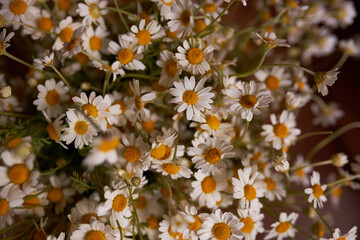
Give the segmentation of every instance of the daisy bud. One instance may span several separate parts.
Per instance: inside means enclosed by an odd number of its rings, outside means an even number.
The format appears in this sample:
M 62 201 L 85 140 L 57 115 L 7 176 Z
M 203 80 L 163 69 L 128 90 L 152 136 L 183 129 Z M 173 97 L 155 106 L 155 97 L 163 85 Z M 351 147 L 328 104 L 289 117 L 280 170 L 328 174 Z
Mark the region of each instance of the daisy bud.
M 120 177 L 124 179 L 127 179 L 128 177 L 128 173 L 123 169 L 118 169 L 117 172 Z
M 63 158 L 59 158 L 56 162 L 57 167 L 58 166 L 61 166 L 65 164 L 66 162 L 67 161 Z
M 92 85 L 88 82 L 84 82 L 81 84 L 81 88 L 85 91 L 86 91 L 90 90 L 91 86 Z
M 1 87 L 0 92 L 0 97 L 1 99 L 5 99 L 9 98 L 12 94 L 12 88 L 9 86 L 3 86 L 5 87 Z
M 133 177 L 131 180 L 131 182 L 132 186 L 137 187 L 139 186 L 141 182 L 141 178 L 137 177 Z
M 0 27 L 3 27 L 5 25 L 6 21 L 6 20 L 1 14 L 0 17 Z
M 276 156 L 275 160 L 272 164 L 275 168 L 276 171 L 284 173 L 288 171 L 289 169 L 289 163 L 286 158 L 287 157 L 281 156 Z
M 31 150 L 30 151 L 30 146 L 29 146 L 25 144 L 20 144 L 22 145 L 18 145 L 20 146 L 16 148 L 16 154 L 20 156 L 24 157 L 30 154 Z
M 336 167 L 341 167 L 348 163 L 349 162 L 348 159 L 347 155 L 346 155 L 343 153 L 338 153 L 331 156 L 332 164 Z
M 177 158 L 176 161 L 177 165 L 182 166 L 186 166 L 188 168 L 192 167 L 191 166 L 191 161 L 189 159 L 185 158 Z
M 30 78 L 27 82 L 32 88 L 36 87 L 38 84 L 37 79 L 33 78 Z
M 314 76 L 314 80 L 318 88 L 318 92 L 319 92 L 324 96 L 328 94 L 328 87 L 326 86 L 332 86 L 335 82 L 337 80 L 337 76 L 339 72 L 337 68 L 326 72 L 316 72 Z

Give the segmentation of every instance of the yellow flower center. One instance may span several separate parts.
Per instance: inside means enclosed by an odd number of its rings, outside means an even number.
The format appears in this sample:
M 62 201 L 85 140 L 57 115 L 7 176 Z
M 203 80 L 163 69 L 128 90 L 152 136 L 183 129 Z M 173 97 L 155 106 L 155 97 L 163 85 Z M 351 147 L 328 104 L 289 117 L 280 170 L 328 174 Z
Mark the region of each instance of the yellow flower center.
M 313 194 L 315 198 L 320 198 L 323 194 L 323 190 L 319 184 L 314 184 L 313 188 L 312 186 L 313 192 Z
M 151 120 L 143 122 L 142 121 L 142 126 L 143 130 L 147 132 L 151 132 L 153 131 L 155 126 L 155 122 Z
M 157 217 L 156 217 L 153 215 L 151 215 L 146 221 L 148 224 L 148 228 L 151 229 L 157 229 L 159 224 Z
M 164 69 L 166 74 L 170 77 L 174 77 L 176 74 L 178 69 L 176 61 L 172 60 L 168 60 L 165 64 Z
M 71 5 L 71 0 L 58 0 L 58 6 L 60 10 L 65 11 L 69 10 L 70 9 L 72 4 Z
M 60 101 L 60 97 L 59 93 L 55 90 L 50 90 L 52 91 L 48 91 L 47 95 L 46 93 L 45 99 L 48 105 L 52 106 L 56 105 Z
M 200 64 L 198 63 L 202 62 L 203 58 L 204 55 L 202 50 L 198 48 L 191 48 L 188 53 L 187 56 L 188 61 L 192 64 Z
M 166 2 L 167 1 L 161 0 L 163 4 L 167 6 L 171 6 L 173 4 L 174 0 Z
M 138 209 L 144 209 L 147 205 L 147 199 L 143 196 L 139 196 L 134 202 L 135 207 Z
M 273 131 L 276 136 L 280 138 L 282 138 L 286 137 L 288 133 L 288 129 L 286 125 L 281 123 L 274 125 Z
M 266 85 L 269 90 L 275 90 L 279 87 L 280 83 L 280 81 L 276 76 L 270 75 L 272 76 L 268 76 L 265 81 Z
M 51 19 L 47 17 L 40 17 L 38 20 L 38 26 L 39 28 L 44 30 L 49 31 L 52 29 L 53 25 L 53 23 Z
M 244 223 L 244 225 L 241 229 L 242 232 L 247 234 L 251 232 L 252 231 L 254 227 L 254 223 L 251 217 L 247 217 L 240 220 L 240 222 Z
M 189 10 L 186 10 L 182 11 L 182 12 L 180 16 L 180 20 L 179 18 L 181 24 L 184 26 L 188 27 L 191 23 L 191 18 L 192 14 Z
M 62 193 L 62 189 L 58 188 L 55 188 L 51 189 L 48 193 L 48 197 L 49 201 L 53 203 L 57 203 L 63 200 L 64 196 L 63 191 Z
M 95 217 L 97 220 L 97 215 L 94 213 L 88 213 L 82 216 L 82 223 L 89 224 L 90 222 L 91 217 Z
M 8 176 L 11 182 L 15 184 L 19 184 L 19 185 L 27 181 L 27 180 L 29 176 L 29 169 L 23 164 L 16 164 L 10 168 L 8 172 Z
M 203 6 L 203 10 L 207 13 L 211 13 L 215 12 L 217 8 L 216 4 L 206 4 Z
M 172 39 L 177 39 L 177 31 L 171 32 L 168 28 L 166 31 L 166 36 Z
M 203 192 L 207 194 L 210 193 L 214 192 L 216 188 L 216 182 L 214 178 L 210 176 L 206 177 L 202 180 L 201 185 Z
M 171 147 L 169 147 L 165 145 L 165 153 L 163 157 L 162 156 L 161 160 L 166 160 L 170 157 L 171 153 Z
M 342 237 L 341 237 L 335 240 L 346 240 L 346 237 L 344 236 Z
M 276 186 L 276 183 L 270 178 L 265 178 L 263 181 L 267 184 L 267 188 L 270 192 L 271 191 L 275 190 Z
M 131 62 L 134 58 L 134 53 L 129 49 L 122 49 L 118 54 L 118 59 L 120 62 L 120 63 L 125 65 Z
M 229 226 L 225 223 L 224 222 L 220 222 L 213 225 L 212 229 L 212 233 L 215 238 L 215 239 L 220 240 L 225 240 L 230 238 L 231 234 L 231 230 Z
M 242 107 L 247 108 L 249 109 L 254 107 L 257 102 L 257 98 L 255 96 L 251 95 L 244 95 L 240 97 L 239 102 Z
M 183 101 L 187 103 L 188 105 L 192 105 L 196 103 L 197 103 L 198 99 L 198 95 L 195 91 L 191 90 L 188 90 L 184 92 L 183 97 Z
M 90 16 L 94 19 L 98 19 L 100 16 L 100 9 L 97 4 L 93 3 L 92 2 L 89 6 L 89 12 Z
M 188 229 L 191 231 L 197 231 L 201 226 L 201 221 L 199 217 L 195 215 L 193 215 L 194 221 L 195 222 L 189 222 L 188 225 Z
M 138 96 L 135 96 L 134 101 L 135 106 L 138 111 L 139 111 L 143 108 L 143 104 L 140 96 L 136 95 Z
M 10 10 L 16 15 L 20 15 L 25 13 L 27 9 L 28 6 L 27 5 L 25 1 L 21 0 L 13 0 L 10 4 Z
M 80 121 L 76 122 L 76 123 L 74 127 L 75 132 L 78 134 L 82 135 L 86 133 L 88 129 L 88 124 L 84 121 Z
M 260 151 L 255 153 L 254 153 L 252 157 L 251 156 L 251 161 L 254 162 L 255 162 L 261 158 L 262 154 L 262 152 Z
M 194 22 L 194 26 L 193 30 L 197 33 L 201 32 L 202 30 L 206 28 L 207 25 L 206 24 L 204 20 L 202 19 L 196 19 Z
M 59 36 L 61 41 L 64 42 L 70 42 L 72 36 L 74 31 L 72 28 L 68 27 L 65 28 L 60 31 L 60 32 Z
M 244 189 L 244 193 L 245 197 L 248 201 L 251 201 L 256 198 L 256 189 L 251 185 L 245 185 Z
M 206 150 L 204 157 L 207 162 L 211 164 L 215 164 L 221 159 L 222 151 L 217 148 L 210 148 Z
M 277 232 L 281 234 L 282 233 L 283 233 L 287 232 L 290 227 L 291 226 L 289 222 L 280 222 L 280 223 L 275 229 Z
M 92 36 L 89 41 L 89 45 L 91 49 L 91 50 L 96 51 L 100 50 L 102 46 L 102 39 L 96 36 Z
M 86 235 L 86 236 L 85 240 L 106 240 L 105 234 L 103 232 L 96 230 L 93 230 L 89 231 Z
M 96 107 L 94 105 L 90 104 L 86 104 L 82 106 L 82 111 L 85 111 L 83 112 L 87 111 L 87 114 L 93 116 L 95 118 L 99 117 L 98 116 L 98 111 Z
M 332 194 L 333 196 L 338 197 L 342 196 L 342 188 L 340 187 L 336 187 L 338 188 L 333 189 Z
M 9 207 L 9 204 L 7 200 L 5 199 L 0 199 L 0 216 L 1 216 L 5 215 L 8 211 Z
M 159 160 L 164 157 L 164 156 L 166 152 L 166 148 L 164 144 L 162 142 L 157 148 L 156 146 L 153 150 L 152 148 L 150 155 L 155 159 Z
M 114 211 L 119 212 L 123 211 L 127 205 L 127 198 L 122 194 L 117 195 L 113 200 L 112 207 L 112 208 Z
M 297 83 L 299 90 L 303 90 L 305 87 L 305 83 L 306 82 L 300 81 Z
M 303 178 L 305 174 L 305 172 L 303 168 L 300 169 L 295 172 L 295 173 L 299 178 Z
M 103 139 L 99 145 L 98 149 L 103 152 L 107 152 L 116 149 L 120 142 L 119 138 L 117 137 L 113 137 L 115 138 L 107 139 Z
M 137 40 L 138 38 L 138 43 L 141 45 L 145 46 L 149 44 L 151 40 L 151 36 L 148 30 L 142 29 L 144 30 L 141 30 L 137 33 L 136 34 Z
M 66 49 L 68 50 L 66 51 L 69 51 L 73 50 L 78 43 L 78 39 L 76 38 L 72 39 L 71 39 L 69 43 L 70 44 L 68 44 Z
M 23 203 L 23 206 L 28 208 L 29 209 L 34 209 L 39 203 L 40 202 L 38 197 L 34 197 L 28 200 Z M 24 198 L 27 198 L 32 196 L 34 195 L 28 195 Z
M 220 124 L 220 119 L 214 115 L 210 115 L 206 116 L 206 122 L 209 126 L 211 129 L 216 130 L 219 128 Z
M 133 146 L 129 146 L 131 147 L 127 147 L 123 154 L 124 157 L 126 161 L 131 162 L 135 162 L 139 160 L 140 158 L 140 152 L 138 148 Z
M 176 174 L 180 171 L 180 167 L 177 166 L 171 163 L 166 163 L 164 164 L 163 165 L 163 170 L 167 173 L 171 175 L 175 175 Z
M 10 149 L 17 147 L 21 142 L 21 138 L 20 137 L 14 138 L 13 137 L 15 136 L 8 136 L 5 141 L 7 145 L 7 148 Z M 12 139 L 10 142 L 9 139 Z

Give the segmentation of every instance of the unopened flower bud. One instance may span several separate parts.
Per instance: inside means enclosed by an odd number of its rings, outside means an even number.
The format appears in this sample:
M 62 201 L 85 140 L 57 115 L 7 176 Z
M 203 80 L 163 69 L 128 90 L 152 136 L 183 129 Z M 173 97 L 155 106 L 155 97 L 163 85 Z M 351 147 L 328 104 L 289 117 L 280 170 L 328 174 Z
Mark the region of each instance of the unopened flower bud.
M 81 88 L 85 91 L 86 91 L 90 90 L 91 86 L 92 85 L 88 82 L 84 82 L 81 84 Z
M 131 180 L 132 187 L 133 186 L 137 187 L 140 186 L 141 180 L 141 178 L 139 177 L 133 177 Z
M 286 158 L 287 157 L 281 156 L 276 156 L 275 160 L 272 164 L 275 168 L 276 171 L 284 173 L 288 172 L 289 168 L 289 163 Z
M 61 166 L 65 164 L 66 162 L 67 161 L 63 158 L 59 158 L 56 162 L 57 167 L 58 166 Z
M 129 178 L 128 177 L 128 174 L 125 170 L 120 168 L 120 169 L 117 170 L 118 175 L 122 178 L 125 179 Z
M 12 88 L 9 86 L 3 86 L 5 87 L 1 87 L 0 92 L 0 97 L 1 99 L 5 99 L 9 98 L 12 94 Z
M 20 156 L 24 157 L 30 154 L 31 150 L 31 147 L 29 145 L 25 144 L 20 144 L 16 149 L 16 154 Z
M 349 162 L 348 159 L 347 155 L 346 155 L 343 153 L 338 153 L 331 156 L 332 164 L 336 167 L 341 167 L 348 163 Z
M 191 161 L 189 159 L 185 158 L 178 158 L 177 160 L 176 158 L 176 163 L 181 166 L 186 166 L 188 168 L 192 167 L 191 166 Z
M 33 78 L 31 78 L 26 82 L 32 87 L 35 87 L 39 84 L 38 83 L 37 79 Z

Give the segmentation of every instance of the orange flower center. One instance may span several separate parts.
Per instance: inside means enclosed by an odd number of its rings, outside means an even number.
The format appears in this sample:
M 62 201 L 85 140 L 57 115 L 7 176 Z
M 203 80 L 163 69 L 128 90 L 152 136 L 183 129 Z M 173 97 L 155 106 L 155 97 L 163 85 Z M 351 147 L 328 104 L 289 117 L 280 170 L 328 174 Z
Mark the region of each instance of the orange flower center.
M 39 28 L 44 30 L 49 31 L 52 29 L 53 25 L 53 23 L 51 19 L 47 17 L 42 17 L 38 19 L 38 26 Z
M 270 75 L 272 76 L 268 76 L 265 81 L 266 85 L 269 90 L 275 90 L 279 87 L 280 83 L 280 81 L 276 76 Z
M 322 187 L 318 184 L 314 184 L 313 188 L 312 186 L 313 192 L 313 194 L 315 198 L 319 198 L 323 195 L 323 191 Z
M 9 207 L 9 204 L 7 200 L 5 199 L 0 199 L 0 216 L 1 216 L 5 215 L 8 211 Z
M 179 19 L 182 25 L 188 27 L 191 23 L 191 18 L 192 14 L 189 10 L 186 10 L 182 11 L 182 12 L 180 16 L 180 19 Z
M 271 191 L 275 190 L 276 186 L 276 183 L 270 178 L 265 178 L 263 181 L 267 184 L 267 188 L 270 192 Z
M 80 121 L 76 122 L 76 123 L 74 127 L 74 130 L 77 134 L 82 135 L 86 133 L 88 129 L 88 124 L 84 121 Z
M 220 124 L 220 119 L 214 115 L 210 115 L 206 116 L 206 121 L 210 128 L 214 130 L 217 130 L 219 128 Z
M 61 41 L 64 42 L 70 42 L 72 36 L 74 31 L 72 28 L 68 27 L 65 28 L 60 31 L 60 32 L 59 36 Z
M 241 229 L 242 232 L 247 234 L 251 232 L 254 228 L 254 223 L 251 217 L 247 217 L 240 220 L 240 222 L 244 223 L 244 225 Z
M 58 6 L 60 10 L 65 11 L 69 10 L 70 9 L 72 4 L 71 5 L 71 0 L 58 0 Z
M 89 6 L 89 12 L 90 16 L 94 19 L 98 19 L 100 16 L 100 9 L 96 3 L 91 3 Z
M 91 49 L 91 50 L 96 51 L 100 50 L 102 46 L 102 39 L 96 36 L 92 36 L 89 41 L 89 45 Z
M 136 200 L 135 202 L 134 200 L 134 204 L 137 209 L 144 209 L 147 205 L 147 199 L 143 196 L 139 196 Z
M 192 64 L 200 64 L 198 63 L 202 62 L 203 58 L 204 55 L 202 50 L 198 48 L 191 48 L 188 53 L 187 56 L 188 61 Z
M 49 123 L 46 127 L 46 130 L 52 140 L 59 140 L 59 137 L 57 132 L 55 128 L 53 123 Z
M 280 222 L 280 223 L 275 229 L 277 232 L 281 234 L 282 233 L 283 233 L 287 232 L 290 227 L 291 226 L 289 222 Z
M 105 234 L 103 232 L 96 230 L 92 230 L 88 232 L 87 232 L 85 240 L 106 240 Z
M 115 138 L 107 139 L 103 139 L 99 145 L 98 149 L 103 152 L 107 152 L 113 150 L 117 148 L 120 142 L 119 138 L 117 137 L 113 137 Z
M 217 148 L 210 148 L 206 150 L 204 157 L 207 162 L 211 164 L 216 164 L 221 158 L 222 154 L 221 150 L 220 150 Z
M 144 130 L 149 133 L 153 131 L 155 126 L 155 122 L 151 120 L 143 122 L 142 121 L 142 126 L 143 130 Z
M 164 164 L 163 165 L 163 170 L 167 173 L 171 175 L 175 175 L 176 174 L 180 171 L 180 167 L 177 166 L 171 163 L 166 163 Z
M 10 168 L 8 172 L 8 176 L 11 182 L 19 185 L 27 181 L 29 176 L 29 169 L 23 164 L 16 164 Z
M 249 109 L 254 107 L 257 102 L 257 98 L 255 96 L 251 95 L 245 95 L 240 97 L 239 102 L 242 107 L 247 108 Z
M 62 189 L 58 188 L 54 188 L 52 189 L 48 192 L 48 197 L 49 201 L 53 203 L 57 203 L 61 201 L 62 199 L 63 201 L 64 195 L 62 191 Z
M 114 211 L 119 212 L 123 211 L 127 205 L 127 198 L 122 194 L 117 195 L 113 200 L 112 207 L 112 208 Z
M 150 155 L 155 159 L 159 160 L 164 157 L 164 156 L 166 152 L 166 148 L 164 144 L 162 142 L 157 148 L 156 146 L 153 150 L 152 148 Z
M 206 28 L 207 25 L 206 24 L 204 20 L 202 19 L 196 19 L 194 22 L 194 26 L 193 30 L 197 33 L 201 32 L 202 30 Z
M 120 63 L 125 65 L 131 62 L 134 58 L 134 53 L 129 49 L 122 49 L 118 54 L 118 59 L 120 62 Z
M 46 94 L 45 99 L 48 105 L 53 106 L 57 104 L 60 100 L 60 96 L 59 93 L 55 90 L 50 90 L 52 91 L 48 91 L 47 96 Z
M 159 224 L 157 217 L 156 217 L 153 215 L 151 215 L 146 221 L 148 224 L 148 228 L 151 229 L 157 229 Z
M 135 96 L 134 101 L 135 106 L 138 111 L 139 111 L 143 108 L 143 104 L 140 96 L 136 95 L 138 96 Z
M 183 97 L 183 101 L 187 103 L 188 105 L 192 105 L 196 103 L 197 103 L 198 99 L 198 95 L 195 91 L 191 90 L 188 90 L 184 92 Z
M 172 60 L 168 60 L 165 64 L 164 69 L 166 74 L 170 77 L 174 77 L 176 74 L 178 69 L 176 61 Z
M 82 109 L 84 112 L 87 111 L 87 114 L 93 116 L 95 118 L 99 117 L 98 116 L 98 111 L 96 107 L 94 105 L 90 104 L 86 104 L 82 106 Z
M 205 4 L 203 7 L 204 11 L 208 13 L 212 13 L 216 11 L 217 7 L 216 4 Z
M 274 125 L 273 131 L 276 136 L 280 138 L 282 138 L 286 137 L 288 133 L 288 129 L 286 125 L 281 123 Z
M 245 185 L 244 190 L 245 198 L 249 201 L 251 201 L 256 198 L 256 189 L 251 185 Z
M 135 162 L 139 160 L 140 158 L 140 152 L 138 148 L 133 146 L 129 146 L 131 147 L 127 147 L 126 150 L 125 150 L 123 155 L 126 161 L 131 162 Z
M 216 182 L 214 178 L 210 176 L 206 177 L 202 180 L 201 185 L 203 192 L 207 194 L 210 193 L 214 192 L 216 188 Z
M 189 222 L 188 225 L 188 229 L 191 231 L 197 231 L 201 226 L 201 221 L 199 217 L 195 215 L 193 215 L 194 221 L 195 222 Z
M 25 1 L 21 0 L 13 0 L 10 4 L 10 10 L 16 15 L 20 15 L 25 13 L 27 9 L 28 6 L 27 5 Z
M 89 224 L 90 222 L 91 217 L 95 217 L 97 220 L 97 215 L 94 213 L 88 213 L 82 216 L 82 223 Z
M 137 40 L 138 38 L 138 43 L 141 45 L 145 46 L 149 44 L 151 40 L 151 36 L 148 30 L 142 29 L 144 30 L 141 30 L 137 33 L 136 34 Z
M 230 238 L 231 234 L 231 230 L 229 226 L 225 223 L 224 222 L 220 222 L 213 225 L 212 229 L 212 233 L 215 238 L 215 239 L 220 240 L 225 240 Z
M 23 203 L 23 206 L 28 208 L 30 209 L 34 209 L 36 206 L 37 205 L 39 204 L 39 199 L 38 197 L 34 197 L 28 200 Z M 27 198 L 32 196 L 34 195 L 28 195 L 24 198 Z

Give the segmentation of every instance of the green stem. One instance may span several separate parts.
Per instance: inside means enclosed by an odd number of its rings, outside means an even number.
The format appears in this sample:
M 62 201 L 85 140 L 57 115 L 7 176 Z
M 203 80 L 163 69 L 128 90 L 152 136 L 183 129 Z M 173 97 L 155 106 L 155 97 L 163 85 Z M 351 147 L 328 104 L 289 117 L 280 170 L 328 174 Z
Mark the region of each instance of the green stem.
M 102 93 L 103 97 L 104 97 L 108 89 L 109 81 L 111 74 L 110 72 L 106 72 L 106 76 L 105 79 Z
M 269 22 L 264 24 L 263 27 L 264 27 L 276 24 L 282 16 L 283 15 L 287 12 L 287 10 L 289 9 L 286 8 L 282 9 L 274 19 L 269 21 Z
M 310 151 L 306 157 L 307 160 L 309 160 L 313 158 L 316 153 L 328 144 L 334 140 L 338 137 L 346 132 L 355 128 L 360 128 L 360 122 L 353 122 L 344 126 L 336 131 L 331 135 L 326 138 L 319 143 Z
M 122 12 L 121 14 L 121 9 L 119 7 L 117 0 L 114 0 L 115 5 L 116 9 L 117 12 L 125 28 L 129 33 L 130 31 L 129 27 L 125 20 L 125 17 L 124 19 Z
M 39 175 L 44 176 L 49 175 L 59 170 L 60 169 L 64 168 L 66 166 L 71 162 L 70 161 L 66 162 L 66 163 L 59 166 L 55 168 L 45 172 L 44 172 Z
M 104 9 L 112 11 L 117 11 L 117 12 L 131 17 L 136 19 L 140 19 L 139 18 L 138 16 L 134 14 L 123 10 L 119 8 L 107 7 Z M 116 1 L 116 0 L 114 1 L 116 5 L 117 4 Z
M 314 76 L 315 74 L 315 72 L 308 69 L 304 67 L 299 66 L 294 64 L 267 64 L 265 65 L 264 65 L 260 68 L 265 68 L 277 66 L 284 67 L 292 67 L 300 69 Z
M 40 195 L 41 194 L 50 190 L 50 186 L 44 189 L 38 193 L 34 195 L 32 195 L 26 198 L 24 198 L 24 202 L 28 201 Z
M 353 180 L 354 179 L 360 178 L 360 174 L 356 174 L 358 175 L 350 176 L 352 177 L 343 178 L 333 182 L 326 184 L 327 186 L 328 187 L 339 184 L 340 183 L 341 183 Z
M 1 115 L 12 117 L 28 118 L 30 117 L 30 116 L 22 114 L 14 113 L 4 112 L 0 112 L 0 116 Z
M 244 131 L 242 135 L 239 139 L 240 142 L 244 137 L 248 129 L 249 125 L 249 121 L 246 121 L 246 125 Z
M 304 139 L 309 137 L 321 135 L 328 135 L 333 133 L 333 131 L 319 131 L 315 132 L 312 132 L 301 135 L 298 137 L 297 137 L 295 141 L 296 141 L 296 142 Z
M 157 80 L 160 78 L 158 77 L 149 75 L 135 74 L 129 73 L 131 74 L 127 74 L 121 78 L 140 78 L 144 79 Z
M 332 69 L 337 69 L 338 67 L 338 69 L 342 67 L 348 58 L 350 56 L 346 53 L 343 53 L 343 54 L 339 60 L 334 66 Z
M 242 77 L 246 77 L 251 75 L 255 72 L 262 67 L 263 67 L 262 65 L 269 50 L 270 49 L 265 49 L 265 51 L 264 51 L 262 56 L 258 64 L 253 68 L 247 71 L 242 73 L 233 74 L 230 76 Z
M 11 230 L 12 229 L 16 228 L 18 226 L 27 222 L 32 222 L 32 219 L 24 219 L 26 220 L 22 220 L 16 223 L 14 223 L 10 226 L 9 227 L 4 229 L 0 231 L 0 234 L 3 234 Z
M 307 165 L 303 165 L 298 167 L 294 169 L 291 169 L 291 172 L 295 172 L 301 169 L 306 168 L 321 166 L 325 165 L 332 164 L 332 160 L 326 160 L 324 161 L 317 162 Z
M 75 90 L 74 90 L 62 74 L 57 70 L 53 64 L 50 65 L 50 66 L 57 74 L 65 83 L 69 88 L 72 92 L 74 94 L 76 94 Z
M 218 19 L 222 17 L 225 13 L 236 0 L 231 0 L 230 2 L 218 16 L 214 19 L 213 19 L 211 23 L 205 27 L 205 28 L 195 35 L 195 38 L 199 36 L 201 33 L 205 32 L 216 22 L 217 22 Z
M 206 0 L 202 0 L 199 6 L 195 11 L 193 15 L 195 17 L 197 14 L 205 4 L 206 2 Z
M 130 187 L 129 191 L 130 201 L 133 208 L 134 213 L 136 222 L 137 230 L 139 235 L 139 239 L 142 240 L 143 240 L 143 236 L 142 233 L 139 219 L 136 208 L 134 202 L 134 200 L 132 194 L 132 187 Z
M 105 69 L 109 69 L 109 66 L 97 58 L 91 55 L 85 51 L 83 50 L 81 50 L 81 52 L 90 58 L 98 62 L 103 66 L 104 66 Z
M 293 224 L 290 222 L 289 222 L 291 225 L 293 227 L 299 232 L 301 233 L 310 239 L 315 240 L 315 238 L 305 232 L 298 227 L 294 224 Z
M 25 23 L 20 22 L 8 21 L 7 21 L 8 23 L 17 24 L 33 29 L 37 31 L 44 32 L 42 33 L 53 35 L 58 35 L 57 33 L 53 32 L 52 32 L 38 28 Z
M 333 234 L 333 232 L 329 224 L 328 223 L 318 210 L 315 208 L 314 207 L 312 204 L 311 206 L 316 213 L 320 218 L 321 220 L 327 228 L 331 234 L 332 232 Z
M 222 87 L 223 83 L 223 76 L 222 72 L 218 67 L 214 66 L 210 67 L 213 69 L 214 69 L 217 73 L 219 77 L 219 87 L 217 93 L 217 95 L 214 101 L 215 103 L 220 100 L 221 100 L 222 95 L 221 94 Z

